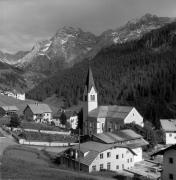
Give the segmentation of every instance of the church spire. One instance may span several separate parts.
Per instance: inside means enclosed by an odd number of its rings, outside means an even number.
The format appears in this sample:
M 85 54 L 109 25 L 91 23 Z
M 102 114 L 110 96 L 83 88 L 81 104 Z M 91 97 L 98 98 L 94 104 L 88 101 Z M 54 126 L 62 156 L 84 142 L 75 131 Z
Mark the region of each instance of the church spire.
M 88 94 L 93 86 L 96 92 L 96 89 L 93 77 L 92 71 L 90 65 L 89 68 L 86 81 L 85 89 L 87 92 Z

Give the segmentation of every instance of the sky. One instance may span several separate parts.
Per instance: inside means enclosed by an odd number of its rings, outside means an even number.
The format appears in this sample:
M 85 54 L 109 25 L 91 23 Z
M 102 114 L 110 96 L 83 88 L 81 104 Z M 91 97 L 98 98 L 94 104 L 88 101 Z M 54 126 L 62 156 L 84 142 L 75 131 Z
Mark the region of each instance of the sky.
M 56 32 L 60 28 L 64 26 L 68 26 L 79 27 L 85 31 L 89 31 L 97 35 L 108 29 L 114 29 L 124 24 L 131 19 L 138 18 L 142 16 L 147 13 L 155 14 L 159 16 L 176 17 L 176 0 L 0 0 L 0 50 L 5 52 L 14 53 L 20 50 L 30 50 L 35 43 L 40 40 L 47 39 L 51 38 Z

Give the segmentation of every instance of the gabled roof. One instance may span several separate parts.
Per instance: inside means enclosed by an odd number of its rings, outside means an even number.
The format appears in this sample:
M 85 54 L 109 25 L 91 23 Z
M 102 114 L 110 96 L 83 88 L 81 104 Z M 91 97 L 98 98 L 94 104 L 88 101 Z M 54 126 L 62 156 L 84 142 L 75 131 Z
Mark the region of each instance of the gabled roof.
M 121 106 L 113 105 L 111 106 L 100 106 L 97 108 L 89 112 L 89 117 L 104 118 L 104 117 L 109 118 L 115 118 L 119 119 L 124 120 L 129 113 L 130 113 L 133 108 L 134 107 L 126 106 Z
M 36 103 L 34 104 L 28 104 L 27 107 L 29 107 L 33 113 L 34 114 L 50 113 L 52 112 L 52 111 L 48 105 L 46 104 L 42 104 Z
M 142 136 L 134 132 L 133 130 L 129 129 L 124 129 L 126 130 L 121 130 L 114 133 L 108 132 L 103 133 L 99 134 L 92 135 L 99 139 L 105 143 L 108 143 L 106 144 L 121 142 L 128 141 L 137 139 L 142 138 Z
M 163 130 L 167 132 L 168 130 L 168 132 L 172 132 L 172 131 L 176 132 L 176 119 L 161 119 L 160 122 Z
M 164 155 L 164 153 L 170 150 L 176 150 L 176 144 L 172 145 L 168 147 L 158 151 L 152 154 L 151 156 L 162 155 Z
M 90 141 L 80 144 L 80 151 L 84 153 L 87 152 L 88 152 L 86 156 L 81 158 L 80 157 L 80 161 L 82 164 L 89 165 L 93 162 L 93 161 L 98 155 L 100 153 L 109 149 L 118 147 L 119 148 L 125 148 L 129 150 L 133 155 L 136 155 L 134 151 L 130 148 L 126 146 L 117 144 L 105 144 L 92 141 Z M 79 145 L 76 145 L 71 148 L 73 149 L 79 150 Z
M 96 92 L 96 89 L 93 77 L 92 71 L 90 65 L 89 68 L 87 76 L 86 81 L 84 92 L 85 93 L 89 93 L 92 87 L 94 87 L 94 88 Z
M 8 111 L 18 111 L 19 109 L 15 106 L 1 106 L 3 110 Z

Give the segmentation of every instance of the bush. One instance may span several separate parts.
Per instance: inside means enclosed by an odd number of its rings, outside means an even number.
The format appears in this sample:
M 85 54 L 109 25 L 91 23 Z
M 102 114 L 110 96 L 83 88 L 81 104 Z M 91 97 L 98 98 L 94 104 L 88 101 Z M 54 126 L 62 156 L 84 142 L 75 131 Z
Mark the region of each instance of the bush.
M 18 127 L 20 124 L 21 123 L 19 118 L 17 114 L 15 114 L 11 116 L 10 123 L 10 127 Z

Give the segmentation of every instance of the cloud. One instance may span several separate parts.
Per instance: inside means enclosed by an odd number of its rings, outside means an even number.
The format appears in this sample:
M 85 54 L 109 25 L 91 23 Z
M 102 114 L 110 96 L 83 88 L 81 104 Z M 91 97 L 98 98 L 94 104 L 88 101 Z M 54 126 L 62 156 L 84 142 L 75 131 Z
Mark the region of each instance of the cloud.
M 162 16 L 176 16 L 176 0 L 107 0 L 0 0 L 0 50 L 3 49 L 7 51 L 14 52 L 21 50 L 27 50 L 31 49 L 34 43 L 38 40 L 43 39 L 47 39 L 54 35 L 58 29 L 64 26 L 73 26 L 80 27 L 86 31 L 90 31 L 96 34 L 99 34 L 103 31 L 116 28 L 122 25 L 129 20 L 133 18 L 141 16 L 148 12 Z

